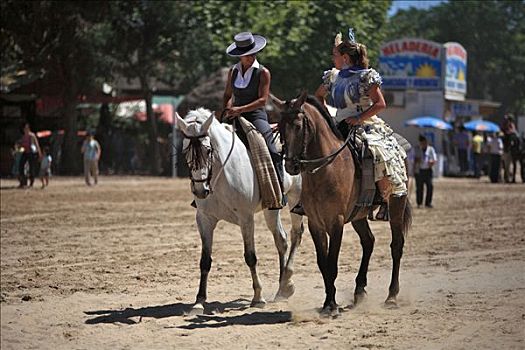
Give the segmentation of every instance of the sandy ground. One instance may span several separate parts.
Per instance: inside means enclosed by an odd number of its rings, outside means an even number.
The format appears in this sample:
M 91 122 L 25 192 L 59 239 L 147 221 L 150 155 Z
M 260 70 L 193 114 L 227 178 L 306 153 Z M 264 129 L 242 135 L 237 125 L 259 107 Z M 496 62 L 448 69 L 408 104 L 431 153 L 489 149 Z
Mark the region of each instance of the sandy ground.
M 340 257 L 337 300 L 346 310 L 336 319 L 319 318 L 318 309 L 325 298 L 321 275 L 317 268 L 312 240 L 306 230 L 296 261 L 296 293 L 288 302 L 270 303 L 263 309 L 249 307 L 252 291 L 249 271 L 244 262 L 239 227 L 224 223 L 219 224 L 215 234 L 213 264 L 209 279 L 208 304 L 203 316 L 187 316 L 198 290 L 200 242 L 195 223 L 188 180 L 133 177 L 103 177 L 98 187 L 86 187 L 80 178 L 53 178 L 48 189 L 17 190 L 13 180 L 1 180 L 1 349 L 324 349 L 525 349 L 525 185 L 490 185 L 486 179 L 441 179 L 435 182 L 435 209 L 415 209 L 413 225 L 408 237 L 402 262 L 399 309 L 383 308 L 390 277 L 390 233 L 387 223 L 372 222 L 377 244 L 370 265 L 367 301 L 350 309 L 355 278 L 361 254 L 359 242 L 351 226 L 347 225 Z M 271 235 L 265 228 L 262 214 L 256 214 L 256 245 L 264 297 L 270 301 L 277 288 L 278 259 Z M 289 215 L 284 215 L 285 226 L 289 227 Z

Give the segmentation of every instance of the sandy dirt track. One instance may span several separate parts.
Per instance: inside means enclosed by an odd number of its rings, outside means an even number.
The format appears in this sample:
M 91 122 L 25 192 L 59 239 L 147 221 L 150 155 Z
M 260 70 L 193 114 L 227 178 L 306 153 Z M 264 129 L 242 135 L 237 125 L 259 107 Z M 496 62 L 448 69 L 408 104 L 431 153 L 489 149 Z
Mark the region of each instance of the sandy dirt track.
M 1 349 L 412 349 L 525 349 L 525 185 L 491 185 L 484 179 L 440 179 L 435 182 L 435 209 L 414 209 L 414 221 L 405 246 L 400 279 L 399 309 L 383 308 L 390 279 L 390 233 L 387 223 L 371 223 L 377 242 L 371 260 L 366 301 L 355 308 L 350 307 L 361 250 L 358 238 L 349 224 L 346 228 L 339 263 L 337 301 L 346 310 L 336 319 L 320 318 L 317 311 L 324 299 L 322 279 L 317 267 L 312 241 L 307 230 L 295 261 L 296 294 L 287 302 L 269 303 L 262 309 L 249 307 L 252 294 L 250 273 L 244 262 L 240 229 L 235 226 L 221 222 L 215 232 L 213 262 L 208 285 L 208 305 L 203 316 L 187 316 L 197 292 L 199 274 L 200 242 L 195 223 L 188 180 L 139 177 L 103 177 L 97 187 L 86 187 L 80 178 L 53 178 L 48 189 L 17 190 L 13 180 L 1 180 Z M 260 212 L 256 217 L 256 247 L 264 297 L 269 301 L 277 290 L 278 262 L 272 236 L 266 229 Z M 283 214 L 285 226 L 289 229 L 289 216 Z

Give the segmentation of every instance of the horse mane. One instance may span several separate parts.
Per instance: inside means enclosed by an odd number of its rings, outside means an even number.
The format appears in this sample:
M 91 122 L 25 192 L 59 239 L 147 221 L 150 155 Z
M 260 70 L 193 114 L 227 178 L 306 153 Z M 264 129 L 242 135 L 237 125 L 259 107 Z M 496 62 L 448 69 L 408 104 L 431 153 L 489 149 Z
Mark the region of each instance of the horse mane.
M 333 118 L 329 113 L 327 109 L 323 106 L 315 96 L 309 95 L 308 95 L 306 99 L 306 102 L 314 106 L 319 112 L 327 123 L 330 128 L 334 134 L 338 139 L 343 140 L 344 138 L 340 131 L 339 130 Z
M 194 121 L 200 124 L 203 124 L 206 119 L 210 116 L 212 112 L 209 110 L 203 107 L 199 107 L 199 108 L 192 110 L 190 110 L 185 118 L 186 122 L 192 122 Z
M 205 166 L 207 161 L 207 155 L 201 145 L 200 139 L 196 138 L 190 138 L 189 147 L 185 150 L 188 152 L 187 161 L 190 168 L 201 168 Z M 202 126 L 212 113 L 211 111 L 205 108 L 201 107 L 194 110 L 189 111 L 184 120 L 189 123 L 196 123 Z

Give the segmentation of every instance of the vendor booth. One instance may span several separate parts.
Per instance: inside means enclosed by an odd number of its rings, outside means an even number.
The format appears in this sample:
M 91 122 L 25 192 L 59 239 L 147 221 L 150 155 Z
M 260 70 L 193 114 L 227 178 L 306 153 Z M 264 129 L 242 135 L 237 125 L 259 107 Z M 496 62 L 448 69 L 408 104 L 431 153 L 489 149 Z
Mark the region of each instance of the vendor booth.
M 417 38 L 404 38 L 385 43 L 381 47 L 379 62 L 379 70 L 383 78 L 382 88 L 388 108 L 380 116 L 391 125 L 393 129 L 407 138 L 412 145 L 417 145 L 418 134 L 424 134 L 434 147 L 438 155 L 438 164 L 434 172 L 435 176 L 446 175 L 455 175 L 459 173 L 457 147 L 452 141 L 459 125 L 470 120 L 481 119 L 488 119 L 495 114 L 500 104 L 495 102 L 466 99 L 467 87 L 467 53 L 460 43 L 450 42 L 444 44 Z M 438 121 L 436 124 L 418 125 L 407 121 L 428 116 Z M 449 127 L 439 127 L 439 122 L 448 123 Z

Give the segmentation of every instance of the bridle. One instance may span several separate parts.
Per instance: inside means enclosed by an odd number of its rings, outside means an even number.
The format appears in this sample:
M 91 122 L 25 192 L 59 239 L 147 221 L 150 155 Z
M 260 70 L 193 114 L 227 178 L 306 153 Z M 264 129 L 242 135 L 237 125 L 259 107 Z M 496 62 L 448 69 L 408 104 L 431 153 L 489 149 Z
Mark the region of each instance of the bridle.
M 210 141 L 210 146 L 204 145 L 201 140 L 209 136 L 207 134 L 195 136 L 189 136 L 183 133 L 184 138 L 188 139 L 190 143 L 187 148 L 182 152 L 186 154 L 193 150 L 194 157 L 188 161 L 190 169 L 189 177 L 191 181 L 193 187 L 195 183 L 209 183 L 212 177 L 212 168 L 214 150 Z M 207 177 L 203 179 L 198 179 L 194 178 L 192 172 L 200 168 L 202 163 L 206 164 L 207 170 Z M 201 149 L 204 147 L 206 150 L 206 157 L 204 163 L 202 158 L 195 150 L 199 148 Z M 211 186 L 210 191 L 211 193 Z
M 286 150 L 285 126 L 287 120 L 294 119 L 289 116 L 302 116 L 303 125 L 302 126 L 303 135 L 301 151 L 300 155 L 295 155 L 289 158 L 286 151 L 284 153 L 284 157 L 285 161 L 291 161 L 294 167 L 299 167 L 300 171 L 306 171 L 311 174 L 314 174 L 321 169 L 333 162 L 337 156 L 349 143 L 353 134 L 355 137 L 355 128 L 352 128 L 345 141 L 340 147 L 329 155 L 320 158 L 310 159 L 306 159 L 307 139 L 311 125 L 310 121 L 302 107 L 298 110 L 282 111 L 283 118 L 281 119 L 284 121 L 280 127 L 280 131 L 283 136 L 284 144 L 284 149 Z
M 229 152 L 213 182 L 211 182 L 213 175 L 213 164 L 215 152 L 211 139 L 209 146 L 203 145 L 201 139 L 209 137 L 208 133 L 194 136 L 190 136 L 181 131 L 184 137 L 190 141 L 188 147 L 182 153 L 186 153 L 191 150 L 204 147 L 207 151 L 206 162 L 208 176 L 204 179 L 195 179 L 192 173 L 201 167 L 203 161 L 202 158 L 195 154 L 195 159 L 188 161 L 190 168 L 189 177 L 191 181 L 191 186 L 193 190 L 195 183 L 203 183 L 208 184 L 209 192 L 213 194 L 213 190 L 224 169 L 224 168 L 232 153 L 235 145 L 235 128 L 233 125 L 232 132 L 232 143 Z

